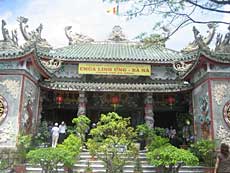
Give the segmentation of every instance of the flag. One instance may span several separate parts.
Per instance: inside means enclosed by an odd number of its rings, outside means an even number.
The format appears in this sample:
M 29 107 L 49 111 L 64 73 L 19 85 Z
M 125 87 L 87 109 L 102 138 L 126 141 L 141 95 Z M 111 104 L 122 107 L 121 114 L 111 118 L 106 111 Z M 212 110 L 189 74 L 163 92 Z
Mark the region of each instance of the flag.
M 119 5 L 116 6 L 111 8 L 109 8 L 107 9 L 107 13 L 111 13 L 115 15 L 119 15 Z

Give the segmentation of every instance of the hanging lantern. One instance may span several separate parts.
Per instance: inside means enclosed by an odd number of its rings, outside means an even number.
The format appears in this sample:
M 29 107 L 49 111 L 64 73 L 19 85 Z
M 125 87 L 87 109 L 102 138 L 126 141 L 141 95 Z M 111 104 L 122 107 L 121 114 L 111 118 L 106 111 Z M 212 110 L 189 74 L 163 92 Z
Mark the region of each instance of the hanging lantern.
M 167 103 L 172 107 L 173 104 L 175 104 L 175 98 L 173 96 L 169 96 L 167 99 Z
M 119 96 L 115 95 L 116 96 L 112 96 L 111 101 L 112 104 L 114 108 L 114 113 L 116 110 L 116 106 L 119 104 L 120 100 Z
M 111 100 L 112 104 L 119 104 L 120 101 L 119 96 L 115 95 L 116 96 L 112 96 Z
M 62 101 L 64 100 L 62 96 L 60 95 L 59 94 L 56 98 L 56 103 L 59 105 L 64 102 Z

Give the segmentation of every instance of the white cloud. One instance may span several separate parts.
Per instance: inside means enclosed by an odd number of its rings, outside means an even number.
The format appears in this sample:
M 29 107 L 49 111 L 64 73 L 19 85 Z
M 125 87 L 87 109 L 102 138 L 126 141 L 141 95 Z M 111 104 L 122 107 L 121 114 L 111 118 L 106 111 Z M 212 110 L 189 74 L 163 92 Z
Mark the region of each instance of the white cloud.
M 103 3 L 102 0 L 31 0 L 27 0 L 27 3 L 23 4 L 20 8 L 16 8 L 16 10 L 6 12 L 0 17 L 6 19 L 8 24 L 7 28 L 12 29 L 19 25 L 16 21 L 16 16 L 22 16 L 30 18 L 28 22 L 29 27 L 28 30 L 32 30 L 36 28 L 41 22 L 43 25 L 42 37 L 47 39 L 52 46 L 57 47 L 65 46 L 69 43 L 64 33 L 64 26 L 73 26 L 72 30 L 75 32 L 90 36 L 91 37 L 98 41 L 107 39 L 114 25 L 120 25 L 123 29 L 123 31 L 128 38 L 128 39 L 132 39 L 136 36 L 142 32 L 151 32 L 153 25 L 157 18 L 153 16 L 146 16 L 138 17 L 128 21 L 126 21 L 126 17 L 116 16 L 112 14 L 108 14 L 106 11 L 108 7 L 112 7 L 114 4 L 107 3 Z M 167 43 L 167 47 L 179 50 L 187 45 L 189 41 L 194 41 L 192 29 L 192 25 L 181 30 L 174 35 Z M 126 11 L 127 7 L 132 5 L 132 3 L 129 3 L 125 6 L 124 4 L 120 4 L 120 13 Z M 22 39 L 20 34 L 19 40 L 23 40 Z M 204 26 L 204 31 L 208 30 Z

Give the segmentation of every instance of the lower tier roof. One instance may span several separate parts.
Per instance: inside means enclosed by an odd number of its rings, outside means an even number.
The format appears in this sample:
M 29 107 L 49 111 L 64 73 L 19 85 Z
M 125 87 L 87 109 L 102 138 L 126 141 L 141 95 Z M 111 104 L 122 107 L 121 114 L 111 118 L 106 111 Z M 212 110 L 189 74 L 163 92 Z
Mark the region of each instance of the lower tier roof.
M 151 92 L 155 93 L 164 92 L 173 92 L 186 91 L 191 89 L 192 87 L 191 85 L 186 83 L 186 85 L 183 81 L 179 81 L 168 83 L 117 83 L 108 83 L 88 82 L 83 82 L 63 81 L 42 81 L 44 82 L 40 83 L 41 87 L 54 90 L 73 91 L 88 91 L 117 92 Z

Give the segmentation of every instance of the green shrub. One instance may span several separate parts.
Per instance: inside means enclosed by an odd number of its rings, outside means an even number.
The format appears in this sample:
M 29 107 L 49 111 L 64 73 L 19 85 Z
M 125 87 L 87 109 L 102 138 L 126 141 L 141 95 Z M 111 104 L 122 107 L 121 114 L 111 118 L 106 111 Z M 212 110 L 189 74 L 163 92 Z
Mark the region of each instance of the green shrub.
M 31 143 L 32 139 L 31 135 L 27 135 L 19 134 L 18 136 L 17 145 L 16 143 L 18 157 L 16 161 L 18 163 L 25 163 L 26 159 L 26 155 L 29 150 L 31 147 Z
M 153 140 L 151 142 L 147 147 L 148 151 L 153 151 L 153 150 L 161 147 L 165 145 L 169 145 L 170 143 L 169 144 L 169 140 L 170 139 L 159 136 L 155 136 Z
M 79 155 L 81 148 L 81 139 L 73 134 L 71 134 L 62 142 L 64 143 L 60 144 L 56 147 L 61 148 L 62 148 L 71 152 L 76 156 Z
M 75 124 L 75 128 L 77 132 L 77 133 L 81 139 L 83 144 L 85 141 L 85 135 L 87 130 L 89 130 L 89 126 L 91 121 L 88 117 L 84 115 L 82 115 L 78 116 L 79 117 L 73 119 L 72 122 L 73 123 Z
M 32 150 L 27 154 L 27 158 L 31 164 L 36 165 L 40 165 L 42 169 L 46 173 L 54 171 L 57 171 L 58 167 L 58 164 L 63 164 L 68 167 L 72 167 L 75 161 L 75 153 L 72 152 L 60 147 L 54 148 L 50 148 L 50 147 L 48 148 L 43 148 Z
M 134 141 L 136 134 L 134 130 L 130 125 L 130 118 L 124 118 L 120 116 L 117 113 L 113 112 L 106 115 L 102 114 L 98 123 L 97 122 L 97 126 L 90 131 L 90 134 L 92 138 L 88 140 L 87 144 L 89 151 L 96 155 L 97 157 L 105 163 L 106 172 L 111 173 L 120 173 L 128 158 L 134 158 L 138 152 L 135 146 Z
M 199 162 L 198 158 L 190 152 L 188 150 L 180 149 L 176 148 L 170 144 L 169 145 L 165 145 L 163 146 L 148 152 L 147 153 L 147 158 L 150 163 L 151 164 L 155 166 L 160 167 L 166 172 L 168 173 L 175 172 L 179 172 L 179 170 L 182 164 L 189 165 L 197 165 Z
M 215 141 L 203 139 L 201 140 L 199 140 L 193 144 L 191 144 L 190 149 L 191 152 L 198 157 L 200 162 L 205 164 L 205 166 L 214 166 L 215 160 L 214 162 L 215 156 L 214 158 L 215 152 L 215 145 L 216 147 Z

